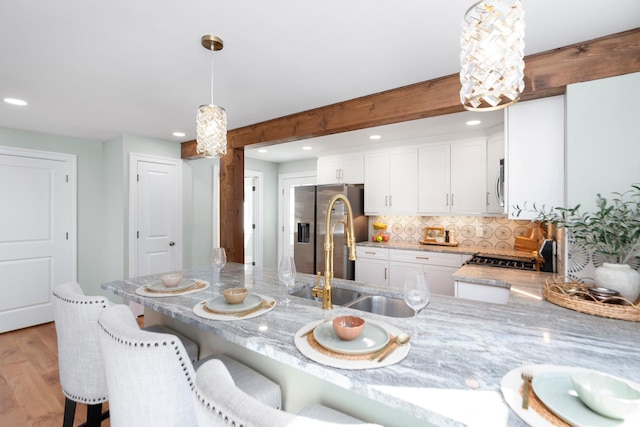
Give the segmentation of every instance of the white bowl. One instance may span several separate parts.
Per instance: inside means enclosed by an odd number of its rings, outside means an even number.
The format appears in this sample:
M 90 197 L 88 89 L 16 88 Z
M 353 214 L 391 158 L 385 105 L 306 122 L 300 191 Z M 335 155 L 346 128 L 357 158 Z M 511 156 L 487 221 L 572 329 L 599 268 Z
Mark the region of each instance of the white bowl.
M 177 273 L 169 273 L 161 276 L 161 280 L 164 286 L 169 287 L 167 288 L 175 287 L 180 283 L 183 277 L 183 273 L 179 272 L 175 272 Z
M 640 390 L 622 379 L 613 376 L 592 371 L 572 373 L 572 379 L 573 385 L 579 397 L 585 405 L 594 411 L 604 416 L 616 419 L 625 419 L 640 408 Z

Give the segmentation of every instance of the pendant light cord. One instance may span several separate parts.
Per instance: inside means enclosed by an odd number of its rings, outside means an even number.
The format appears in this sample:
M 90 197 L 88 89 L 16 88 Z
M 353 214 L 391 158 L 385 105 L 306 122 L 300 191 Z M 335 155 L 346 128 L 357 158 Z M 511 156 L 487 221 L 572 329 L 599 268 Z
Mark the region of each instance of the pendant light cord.
M 215 105 L 213 104 L 214 84 L 214 77 L 213 73 L 214 65 L 214 49 L 212 44 L 211 47 L 211 94 L 211 105 Z

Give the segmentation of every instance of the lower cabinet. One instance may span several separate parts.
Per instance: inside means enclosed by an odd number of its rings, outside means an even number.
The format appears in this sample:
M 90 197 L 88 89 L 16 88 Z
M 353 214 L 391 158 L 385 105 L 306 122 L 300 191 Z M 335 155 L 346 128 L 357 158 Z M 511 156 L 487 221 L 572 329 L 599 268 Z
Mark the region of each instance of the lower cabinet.
M 452 274 L 462 266 L 464 256 L 460 254 L 446 253 L 423 251 L 401 250 L 390 250 L 389 271 L 390 269 L 389 286 L 398 290 L 402 290 L 404 286 L 404 281 L 407 273 L 411 271 L 417 271 L 426 273 L 427 281 L 431 293 L 435 294 L 455 296 L 455 286 Z
M 415 271 L 426 273 L 428 284 L 431 294 L 455 296 L 455 284 L 452 276 L 469 256 L 461 254 L 412 250 L 404 250 L 373 247 L 357 246 L 357 259 L 355 263 L 355 280 L 362 283 L 381 287 L 389 287 L 399 291 L 403 290 L 405 278 L 408 272 Z
M 465 282 L 466 281 L 455 281 L 455 297 L 460 298 L 488 302 L 499 304 L 507 304 L 510 292 L 509 288 L 485 285 L 481 284 Z
M 379 287 L 389 287 L 389 249 L 385 248 L 376 248 L 357 246 L 357 259 L 355 263 L 355 280 L 362 283 Z

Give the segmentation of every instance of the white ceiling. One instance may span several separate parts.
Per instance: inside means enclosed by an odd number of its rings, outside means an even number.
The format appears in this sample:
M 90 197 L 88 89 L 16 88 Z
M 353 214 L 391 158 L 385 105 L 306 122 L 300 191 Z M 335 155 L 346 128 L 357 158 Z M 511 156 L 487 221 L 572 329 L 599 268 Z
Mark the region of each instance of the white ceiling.
M 329 0 L 313 2 L 294 0 L 249 1 L 245 0 L 114 0 L 106 1 L 84 0 L 0 0 L 0 98 L 13 97 L 28 101 L 26 108 L 0 103 L 0 127 L 19 129 L 103 141 L 125 133 L 180 142 L 195 139 L 195 115 L 198 105 L 210 103 L 211 54 L 199 44 L 203 34 L 216 34 L 224 40 L 225 48 L 214 54 L 214 102 L 227 110 L 230 129 L 458 72 L 460 23 L 466 10 L 475 0 L 451 1 L 405 0 L 391 3 L 387 0 Z M 610 0 L 605 3 L 580 0 L 524 0 L 526 27 L 526 55 L 630 29 L 640 27 L 640 0 Z M 173 131 L 185 131 L 186 137 L 172 137 Z

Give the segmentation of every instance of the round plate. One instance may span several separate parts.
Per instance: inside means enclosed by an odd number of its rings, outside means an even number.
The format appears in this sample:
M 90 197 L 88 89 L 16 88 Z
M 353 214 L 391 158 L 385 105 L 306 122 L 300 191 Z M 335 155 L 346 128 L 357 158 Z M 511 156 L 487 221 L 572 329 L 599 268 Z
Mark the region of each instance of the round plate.
M 147 289 L 152 292 L 172 292 L 185 290 L 195 285 L 195 280 L 189 279 L 182 279 L 178 285 L 174 287 L 167 287 L 160 281 L 148 286 Z
M 237 313 L 249 310 L 258 306 L 262 302 L 262 298 L 260 296 L 253 294 L 248 294 L 244 302 L 237 304 L 228 304 L 223 295 L 212 298 L 205 303 L 206 308 L 213 312 L 224 313 Z
M 533 390 L 541 401 L 553 412 L 560 418 L 573 426 L 611 427 L 623 425 L 623 421 L 605 417 L 594 412 L 585 405 L 581 401 L 573 387 L 571 379 L 571 373 L 567 372 L 563 373 L 547 373 L 539 374 L 534 377 L 532 382 Z
M 357 338 L 350 341 L 346 341 L 339 338 L 334 330 L 331 322 L 325 322 L 316 328 L 313 333 L 316 340 L 322 347 L 335 352 L 345 354 L 363 354 L 375 352 L 383 348 L 389 341 L 389 335 L 386 330 L 379 326 L 368 322 L 364 326 L 362 334 Z

